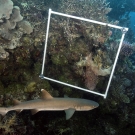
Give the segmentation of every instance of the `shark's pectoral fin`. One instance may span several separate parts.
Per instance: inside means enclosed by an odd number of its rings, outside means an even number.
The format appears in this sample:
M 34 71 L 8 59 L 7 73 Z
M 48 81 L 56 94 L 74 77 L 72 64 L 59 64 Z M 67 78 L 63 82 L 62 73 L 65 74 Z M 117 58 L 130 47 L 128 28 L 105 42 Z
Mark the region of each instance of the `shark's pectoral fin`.
M 20 104 L 22 102 L 16 99 L 13 99 L 13 104 L 16 105 Z M 23 109 L 19 109 L 15 110 L 16 112 L 20 113 L 22 110 Z
M 17 113 L 19 113 L 23 110 L 22 109 L 19 109 L 15 110 Z
M 32 115 L 36 114 L 39 110 L 37 109 L 32 109 L 31 112 Z
M 16 99 L 13 99 L 13 104 L 16 105 L 20 104 L 22 102 Z
M 64 95 L 64 98 L 70 98 L 66 95 Z
M 74 113 L 75 111 L 76 110 L 71 108 L 66 110 L 65 109 L 66 116 L 66 120 L 70 119 Z

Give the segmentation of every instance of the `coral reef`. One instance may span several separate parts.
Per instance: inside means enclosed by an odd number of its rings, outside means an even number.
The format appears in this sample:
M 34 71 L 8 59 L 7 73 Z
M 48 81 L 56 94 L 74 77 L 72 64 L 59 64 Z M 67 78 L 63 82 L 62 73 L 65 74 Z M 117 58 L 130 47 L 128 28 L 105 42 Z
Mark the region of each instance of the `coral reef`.
M 99 135 L 130 135 L 134 134 L 135 116 L 134 114 L 135 110 L 135 79 L 134 81 L 135 76 L 134 72 L 135 68 L 135 44 L 131 38 L 131 32 L 129 31 L 130 36 L 126 36 L 126 44 L 131 46 L 123 46 L 120 55 L 109 91 L 107 99 L 103 99 L 103 98 L 52 82 L 39 79 L 39 75 L 41 71 L 43 51 L 48 9 L 52 7 L 52 10 L 83 17 L 103 22 L 109 23 L 108 16 L 109 10 L 110 12 L 109 0 L 78 0 L 77 2 L 74 0 L 22 0 L 16 1 L 18 0 L 0 0 L 0 83 L 0 106 L 7 106 L 12 105 L 11 99 L 15 98 L 24 101 L 38 98 L 40 89 L 44 88 L 54 96 L 58 96 L 62 97 L 66 94 L 72 97 L 76 97 L 96 100 L 101 105 L 97 110 L 90 112 L 77 112 L 74 117 L 68 121 L 65 121 L 63 112 L 40 112 L 33 116 L 32 117 L 29 111 L 23 111 L 18 114 L 13 114 L 14 112 L 9 112 L 4 118 L 0 120 L 0 134 L 5 134 L 5 124 L 9 130 L 13 132 L 11 134 L 33 135 L 44 134 L 48 135 L 53 134 L 68 134 L 79 135 L 84 134 Z M 47 51 L 45 70 L 44 72 L 46 76 L 77 86 L 104 93 L 105 87 L 108 81 L 108 76 L 110 72 L 112 64 L 115 58 L 121 36 L 121 31 L 114 30 L 106 26 L 95 25 L 95 24 L 53 15 L 51 18 L 50 28 Z M 117 25 L 117 21 L 113 20 L 111 23 Z M 126 21 L 123 26 L 127 26 L 127 21 Z M 12 122 L 14 122 L 11 126 L 7 125 Z M 113 17 L 118 17 L 121 13 L 116 15 Z M 127 11 L 125 7 L 124 12 Z
M 112 32 L 109 27 L 81 21 L 69 18 L 59 17 L 60 16 L 56 16 L 52 18 L 51 19 L 50 30 L 48 42 L 48 50 L 47 48 L 48 56 L 46 65 L 50 63 L 53 63 L 46 70 L 46 71 L 50 71 L 50 73 L 46 73 L 46 76 L 59 80 L 63 82 L 74 84 L 78 85 L 76 86 L 86 87 L 93 90 L 95 88 L 98 81 L 98 77 L 96 76 L 105 76 L 110 73 L 112 62 L 111 56 L 107 53 L 107 47 L 105 44 L 110 36 L 112 35 Z M 98 5 L 96 5 L 96 1 L 93 0 L 89 1 L 62 1 L 59 3 L 59 7 L 57 11 L 78 16 L 89 18 L 104 22 L 108 22 L 106 14 L 111 10 L 108 5 L 109 4 L 104 1 L 98 1 Z M 78 67 L 76 63 L 80 60 L 81 62 L 81 59 L 85 59 L 90 53 L 92 54 L 94 59 L 93 66 L 93 67 L 90 68 L 87 63 L 85 66 L 85 64 L 80 67 Z M 85 86 L 80 83 L 79 84 L 77 80 L 70 76 L 72 76 L 78 76 L 82 78 L 82 82 L 84 82 Z M 60 69 L 64 68 L 69 69 L 68 71 L 68 75 L 66 74 Z M 96 16 L 100 13 L 101 18 L 100 18 Z M 95 12 L 96 9 L 98 9 L 94 7 L 97 6 L 99 10 Z M 92 85 L 92 87 L 90 87 L 90 86 L 90 81 Z M 95 71 L 94 72 L 89 70 L 91 69 Z M 86 70 L 82 69 L 86 67 Z M 85 8 L 87 10 L 82 10 Z M 72 81 L 69 79 L 72 78 Z M 80 12 L 80 8 L 82 9 Z M 57 75 L 53 74 L 56 73 Z M 66 6 L 69 5 L 68 7 Z M 90 62 L 89 65 L 91 64 Z M 92 75 L 93 77 L 90 76 Z M 74 83 L 72 82 L 75 81 Z

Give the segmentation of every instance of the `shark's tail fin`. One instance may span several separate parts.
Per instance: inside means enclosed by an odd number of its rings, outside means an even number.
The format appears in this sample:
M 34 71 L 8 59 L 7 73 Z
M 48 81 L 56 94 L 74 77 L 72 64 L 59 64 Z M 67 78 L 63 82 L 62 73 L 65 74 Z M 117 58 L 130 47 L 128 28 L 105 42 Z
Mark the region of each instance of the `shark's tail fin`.
M 3 117 L 8 111 L 8 108 L 4 107 L 0 107 L 0 113 Z

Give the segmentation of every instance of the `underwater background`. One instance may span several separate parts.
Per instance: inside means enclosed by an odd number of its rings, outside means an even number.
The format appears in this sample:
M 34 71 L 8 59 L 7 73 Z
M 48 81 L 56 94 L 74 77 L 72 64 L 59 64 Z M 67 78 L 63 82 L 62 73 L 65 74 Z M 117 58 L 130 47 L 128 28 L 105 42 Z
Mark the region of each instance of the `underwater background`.
M 46 89 L 53 97 L 64 97 L 64 95 L 68 95 L 69 97 L 82 98 L 93 100 L 99 103 L 99 107 L 93 110 L 84 112 L 75 112 L 71 119 L 65 120 L 65 111 L 43 111 L 33 115 L 31 114 L 30 110 L 25 110 L 18 114 L 16 111 L 8 112 L 4 117 L 0 116 L 0 135 L 83 135 L 135 135 L 135 18 L 135 0 L 18 0 L 0 0 L 0 106 L 8 107 L 13 105 L 12 100 L 14 98 L 22 101 L 26 101 L 40 98 L 40 93 L 41 89 Z M 54 11 L 81 17 L 120 26 L 129 28 L 129 29 L 125 36 L 120 53 L 109 91 L 106 100 L 102 97 L 43 79 L 39 78 L 40 73 L 41 73 L 44 49 L 44 45 L 46 34 L 46 29 L 48 17 L 48 13 L 49 7 Z M 109 27 L 67 18 L 55 15 L 52 15 L 51 18 L 45 67 L 44 75 L 51 78 L 70 84 L 101 93 L 105 93 L 106 88 L 112 67 L 120 41 L 122 33 L 121 30 L 114 29 Z M 103 72 L 107 70 L 107 74 Z

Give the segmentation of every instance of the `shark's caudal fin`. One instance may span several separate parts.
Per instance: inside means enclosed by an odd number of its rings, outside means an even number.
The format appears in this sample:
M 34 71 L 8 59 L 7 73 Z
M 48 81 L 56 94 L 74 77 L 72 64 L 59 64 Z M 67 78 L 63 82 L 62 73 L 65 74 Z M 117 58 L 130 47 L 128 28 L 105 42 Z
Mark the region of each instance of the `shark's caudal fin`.
M 0 107 L 0 114 L 3 116 L 9 111 L 8 108 L 4 107 Z

